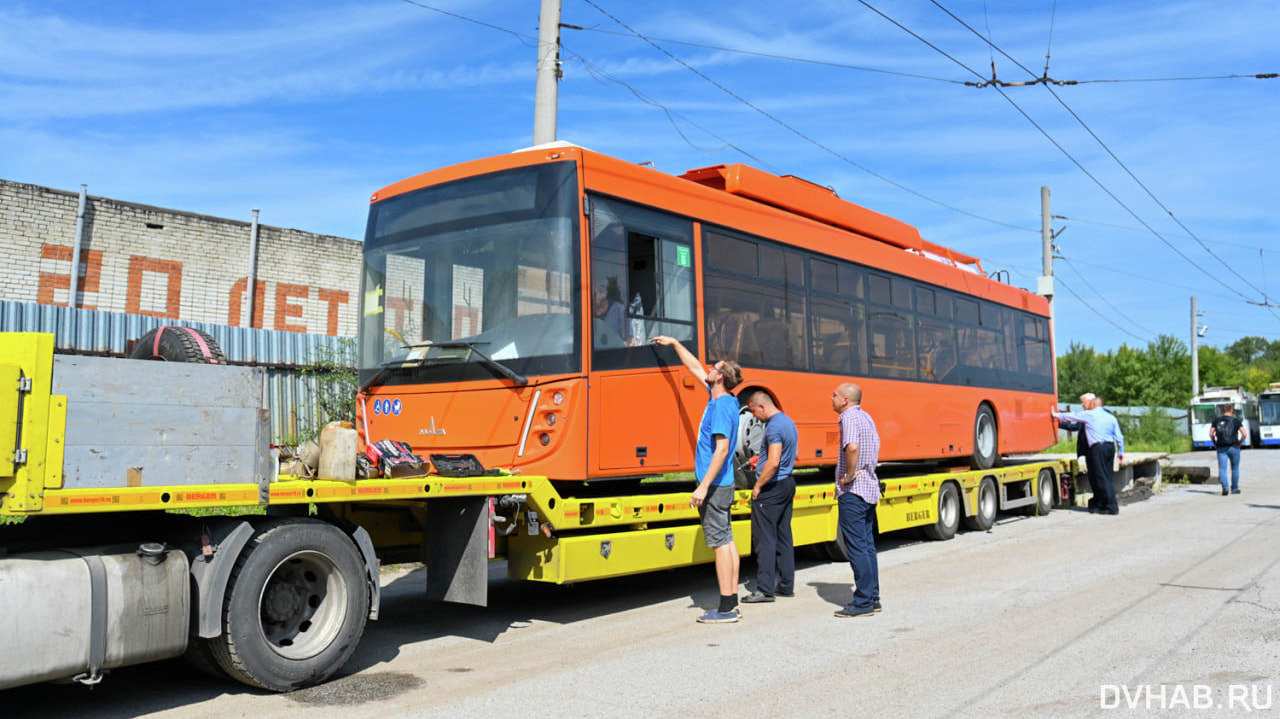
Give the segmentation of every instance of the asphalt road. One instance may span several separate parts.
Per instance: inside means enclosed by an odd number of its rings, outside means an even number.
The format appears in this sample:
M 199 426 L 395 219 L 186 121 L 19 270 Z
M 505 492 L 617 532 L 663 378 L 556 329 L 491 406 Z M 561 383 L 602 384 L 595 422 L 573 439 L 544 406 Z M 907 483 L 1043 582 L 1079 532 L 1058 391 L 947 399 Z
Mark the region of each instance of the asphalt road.
M 490 608 L 458 607 L 424 602 L 422 571 L 388 572 L 382 612 L 341 677 L 324 686 L 276 696 L 201 676 L 178 661 L 117 670 L 96 688 L 47 684 L 0 692 L 4 717 L 327 717 L 501 717 L 836 716 L 911 717 L 1213 716 L 1280 713 L 1280 450 L 1246 450 L 1241 494 L 1222 498 L 1216 483 L 1172 486 L 1109 517 L 1062 509 L 1039 519 L 1003 514 L 990 532 L 963 532 L 948 542 L 927 542 L 910 532 L 880 538 L 883 612 L 870 618 L 840 619 L 832 615 L 850 596 L 852 577 L 848 565 L 801 560 L 795 598 L 745 607 L 742 623 L 700 626 L 693 619 L 716 601 L 713 571 L 709 566 L 567 587 L 493 580 Z M 1212 453 L 1195 453 L 1179 463 L 1213 464 Z

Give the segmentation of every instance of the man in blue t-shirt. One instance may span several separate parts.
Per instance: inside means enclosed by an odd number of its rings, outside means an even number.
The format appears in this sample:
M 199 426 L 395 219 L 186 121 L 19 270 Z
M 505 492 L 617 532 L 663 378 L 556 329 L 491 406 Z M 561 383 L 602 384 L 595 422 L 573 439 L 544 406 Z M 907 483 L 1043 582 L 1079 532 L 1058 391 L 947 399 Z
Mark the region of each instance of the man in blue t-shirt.
M 698 484 L 691 496 L 691 506 L 698 508 L 707 544 L 714 552 L 720 599 L 719 608 L 700 616 L 697 621 L 704 623 L 725 623 L 738 621 L 740 613 L 737 607 L 738 597 L 739 553 L 733 538 L 730 511 L 734 498 L 734 476 L 731 457 L 737 435 L 738 421 L 738 402 L 730 392 L 741 383 L 741 370 L 738 364 L 730 360 L 722 360 L 707 368 L 677 340 L 668 336 L 658 336 L 651 339 L 656 345 L 673 347 L 687 370 L 708 388 L 710 399 L 702 417 L 695 454 L 695 474 Z
M 795 563 L 791 523 L 795 490 L 793 473 L 798 437 L 796 424 L 777 407 L 771 395 L 763 390 L 757 390 L 748 397 L 747 405 L 756 418 L 765 423 L 765 437 L 757 462 L 757 478 L 753 491 L 752 523 L 757 565 L 756 590 L 741 600 L 745 603 L 774 602 L 775 594 L 787 597 L 794 596 Z

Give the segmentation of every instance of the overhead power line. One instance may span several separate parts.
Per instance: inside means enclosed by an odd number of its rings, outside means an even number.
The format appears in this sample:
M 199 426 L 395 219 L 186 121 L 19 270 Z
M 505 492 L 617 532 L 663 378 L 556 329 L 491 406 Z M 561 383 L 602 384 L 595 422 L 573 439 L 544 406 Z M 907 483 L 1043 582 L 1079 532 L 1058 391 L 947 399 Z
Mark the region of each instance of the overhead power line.
M 1109 317 L 1095 308 L 1085 300 L 1066 283 L 1057 277 L 1057 283 L 1074 296 L 1083 305 L 1097 316 L 1123 333 L 1140 341 L 1151 341 L 1147 338 L 1143 338 L 1118 324 Z
M 1077 160 L 1006 93 L 1001 86 L 995 85 L 996 91 L 1083 173 L 1119 205 L 1167 246 L 1199 271 L 1251 304 L 1259 304 L 1202 267 L 1170 242 L 1143 220 L 1104 184 Z M 937 52 L 976 76 L 981 77 L 977 72 L 907 27 L 873 6 L 866 0 L 858 0 L 861 4 Z M 1125 170 L 1160 206 L 1172 215 L 1101 140 L 1065 102 L 1049 89 L 1055 98 Z M 1033 73 L 935 0 L 930 1 L 987 44 L 1033 77 Z M 1180 226 L 1194 237 L 1193 233 L 1179 222 Z M 1253 286 L 1241 276 L 1242 281 Z M 1265 295 L 1263 305 L 1267 304 Z M 1234 273 L 1234 268 L 1227 268 Z
M 928 196 L 874 171 L 831 148 L 774 115 L 752 103 L 681 59 L 646 36 L 638 32 L 591 0 L 583 0 L 588 4 L 610 19 L 672 60 L 747 107 L 816 147 L 844 162 L 884 182 L 933 204 L 982 221 L 1018 230 L 1034 232 L 1031 228 L 1022 227 L 978 215 Z
M 993 75 L 990 79 L 979 82 L 959 80 L 851 64 L 822 59 L 801 57 L 736 48 L 678 39 L 646 36 L 650 40 L 660 43 L 683 46 L 768 59 L 822 66 L 975 87 L 983 87 L 995 85 L 1007 87 L 1031 86 L 1038 84 L 1052 84 L 1060 86 L 1071 86 L 1100 83 L 1159 82 L 1240 79 L 1273 79 L 1280 77 L 1280 73 L 1258 73 L 1192 77 L 1142 78 L 1123 78 L 1080 80 L 1059 80 L 1048 77 L 1048 62 L 1043 76 L 1031 81 L 1009 82 L 1001 81 Z M 638 37 L 635 33 L 609 30 L 596 27 L 575 26 L 563 25 L 567 28 L 584 32 L 623 37 Z
M 1130 169 L 1072 108 L 1046 84 L 1046 89 L 1054 98 L 1089 134 L 1112 158 L 1140 188 L 1209 254 L 1240 280 L 1262 296 L 1262 302 L 1255 302 L 1233 288 L 1230 288 L 1248 302 L 1271 308 L 1265 292 L 1257 287 L 1216 254 L 1178 218 L 1174 214 Z M 1034 73 L 965 22 L 936 0 L 930 0 L 933 4 L 996 51 L 1033 77 Z M 1226 283 L 1210 274 L 1176 248 L 1158 232 L 1144 222 L 1124 204 L 1120 203 L 1122 207 L 1137 219 L 1163 242 L 1198 269 L 1225 286 L 1230 287 Z M 1118 198 L 1103 186 L 1093 175 L 1085 173 L 1118 202 Z M 1083 170 L 1078 162 L 1070 158 Z
M 1143 326 L 1138 323 L 1124 313 L 1107 299 L 1105 295 L 1097 290 L 1088 280 L 1085 275 L 1078 270 L 1067 257 L 1058 256 L 1079 278 L 1083 283 L 1109 307 L 1118 315 L 1133 326 L 1149 335 L 1154 335 L 1158 334 Z

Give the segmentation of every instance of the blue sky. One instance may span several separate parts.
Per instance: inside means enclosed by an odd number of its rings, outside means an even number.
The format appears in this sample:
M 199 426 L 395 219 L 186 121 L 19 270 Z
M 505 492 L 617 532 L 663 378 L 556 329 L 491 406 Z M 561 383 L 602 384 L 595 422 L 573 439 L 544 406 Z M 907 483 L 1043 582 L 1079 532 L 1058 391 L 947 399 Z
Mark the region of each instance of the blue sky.
M 1061 354 L 1073 340 L 1102 351 L 1168 334 L 1190 341 L 1190 296 L 1197 295 L 1207 344 L 1225 346 L 1247 334 L 1280 340 L 1280 310 L 1251 303 L 1280 304 L 1280 222 L 1276 168 L 1280 158 L 1280 79 L 1187 79 L 1280 72 L 1280 3 L 1270 0 L 1164 2 L 1039 0 L 836 0 L 801 3 L 563 0 L 563 39 L 558 138 L 674 173 L 720 163 L 742 162 L 834 187 L 841 196 L 913 224 L 930 240 L 980 257 L 987 272 L 1006 270 L 1014 284 L 1033 289 L 1041 271 L 1040 186 L 1050 185 L 1058 248 L 1057 342 Z M 257 206 L 263 223 L 361 239 L 370 192 L 418 172 L 527 146 L 531 138 L 539 0 L 386 0 L 177 3 L 154 0 L 8 0 L 0 6 L 0 178 L 137 202 L 245 220 Z M 1049 54 L 1049 78 L 1081 84 L 995 88 L 963 85 L 992 77 L 1011 83 L 1042 75 Z

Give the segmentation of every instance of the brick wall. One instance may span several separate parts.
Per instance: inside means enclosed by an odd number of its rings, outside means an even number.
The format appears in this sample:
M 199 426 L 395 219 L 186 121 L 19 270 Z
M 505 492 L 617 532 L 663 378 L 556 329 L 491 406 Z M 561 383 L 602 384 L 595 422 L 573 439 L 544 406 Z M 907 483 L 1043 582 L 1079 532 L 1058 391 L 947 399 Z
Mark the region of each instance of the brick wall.
M 76 307 L 237 326 L 336 336 L 354 336 L 357 328 L 361 242 L 260 224 L 252 325 L 249 317 L 250 223 L 89 196 L 81 252 Z M 0 274 L 0 295 L 9 300 L 68 306 L 78 194 L 0 179 L 0 262 L 7 269 Z

